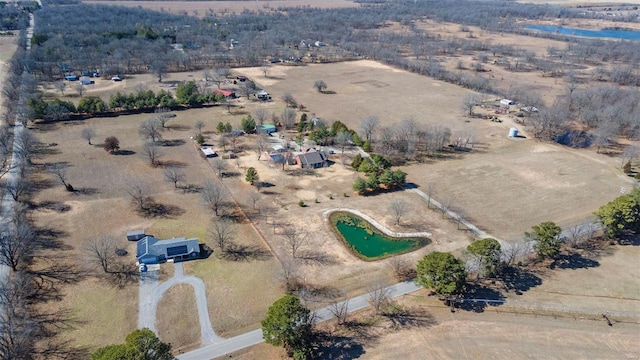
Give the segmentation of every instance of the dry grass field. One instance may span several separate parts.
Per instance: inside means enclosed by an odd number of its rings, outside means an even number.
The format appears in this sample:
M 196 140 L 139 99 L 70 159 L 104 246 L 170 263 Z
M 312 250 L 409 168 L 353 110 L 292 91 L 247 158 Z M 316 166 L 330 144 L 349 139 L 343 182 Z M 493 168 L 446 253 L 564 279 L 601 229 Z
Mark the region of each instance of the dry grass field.
M 516 125 L 511 117 L 503 116 L 504 123 L 497 123 L 486 120 L 466 118 L 460 108 L 461 100 L 468 91 L 455 86 L 388 67 L 369 61 L 299 67 L 276 67 L 271 72 L 270 78 L 263 79 L 257 68 L 240 70 L 257 81 L 266 83 L 268 89 L 276 98 L 288 91 L 314 115 L 331 121 L 339 120 L 356 129 L 363 118 L 369 114 L 378 115 L 383 126 L 392 126 L 403 119 L 412 118 L 424 125 L 447 125 L 453 133 L 472 132 L 477 145 L 472 153 L 449 160 L 405 167 L 409 180 L 424 188 L 431 183 L 435 184 L 438 199 L 452 197 L 455 207 L 459 208 L 480 226 L 496 236 L 509 237 L 521 234 L 533 225 L 545 220 L 552 220 L 566 226 L 587 217 L 602 204 L 618 196 L 621 186 L 631 187 L 632 181 L 621 175 L 617 159 L 597 154 L 592 150 L 575 150 L 555 144 L 541 143 L 529 137 L 514 139 L 507 138 L 509 128 Z M 323 79 L 335 94 L 319 94 L 311 86 L 316 79 Z
M 167 291 L 158 304 L 157 313 L 157 325 L 158 335 L 161 340 L 171 344 L 175 354 L 200 345 L 200 329 L 198 322 L 196 303 L 196 298 L 192 286 L 188 284 L 178 284 Z
M 499 307 L 480 313 L 461 311 L 452 312 L 438 301 L 424 298 L 425 293 L 421 291 L 399 299 L 397 303 L 406 309 L 418 309 L 426 313 L 430 321 L 422 326 L 409 326 L 396 329 L 375 325 L 359 329 L 361 335 L 354 338 L 363 347 L 355 346 L 337 353 L 349 358 L 368 359 L 387 359 L 391 358 L 414 359 L 434 358 L 439 359 L 524 359 L 539 358 L 572 359 L 594 358 L 603 359 L 635 359 L 640 351 L 635 335 L 640 329 L 639 324 L 617 323 L 610 328 L 605 321 L 581 320 L 543 316 L 521 315 L 499 312 Z M 230 355 L 234 358 L 245 360 L 258 358 L 265 359 L 280 359 L 284 354 L 283 350 L 267 344 L 261 344 Z M 371 315 L 366 310 L 352 316 L 351 319 L 368 319 Z M 337 334 L 349 333 L 349 330 L 337 330 Z M 327 325 L 327 329 L 331 330 L 333 325 Z
M 77 191 L 73 193 L 67 192 L 46 173 L 40 172 L 34 179 L 38 186 L 32 200 L 34 204 L 49 204 L 33 213 L 37 226 L 58 231 L 58 239 L 68 248 L 57 255 L 79 266 L 83 274 L 90 275 L 83 258 L 83 244 L 89 238 L 102 235 L 110 235 L 120 239 L 119 245 L 130 252 L 122 261 L 131 264 L 135 262 L 135 244 L 127 242 L 124 235 L 128 230 L 141 228 L 160 238 L 181 237 L 197 237 L 204 243 L 209 242 L 206 233 L 212 216 L 201 206 L 199 193 L 185 193 L 164 181 L 162 168 L 152 168 L 141 154 L 142 141 L 137 132 L 140 122 L 150 117 L 145 114 L 39 126 L 33 129 L 46 148 L 37 160 L 37 164 L 60 162 L 68 166 L 68 180 Z M 276 281 L 261 281 L 277 272 L 277 261 L 266 259 L 259 266 L 252 262 L 237 264 L 211 264 L 227 261 L 218 259 L 215 255 L 206 260 L 187 265 L 185 273 L 198 275 L 211 285 L 207 289 L 216 328 L 220 323 L 222 333 L 255 323 L 280 291 Z M 120 341 L 137 325 L 137 280 L 118 288 L 88 276 L 69 286 L 65 292 L 70 295 L 63 300 L 46 305 L 57 308 L 67 308 L 77 315 L 78 323 L 75 329 L 61 335 L 73 340 L 75 345 L 93 347 Z M 214 177 L 211 168 L 198 154 L 197 150 L 190 138 L 192 125 L 198 120 L 204 120 L 209 128 L 213 128 L 214 112 L 192 111 L 178 114 L 163 137 L 174 145 L 163 147 L 165 164 L 181 166 L 187 177 L 186 183 L 200 185 Z M 130 202 L 127 189 L 132 183 L 139 183 L 148 189 L 156 202 L 164 205 L 167 210 L 165 214 L 154 217 L 140 216 Z M 99 146 L 106 136 L 116 136 L 120 141 L 122 155 L 110 155 Z M 255 232 L 245 231 L 242 225 L 239 234 L 243 242 L 265 247 Z M 87 126 L 93 127 L 98 134 L 92 145 L 81 139 L 80 130 Z M 240 320 L 221 320 L 229 315 Z M 179 340 L 180 347 L 186 346 L 187 340 Z M 93 304 L 84 299 L 98 299 Z M 161 317 L 160 322 L 171 321 Z M 240 308 L 244 300 L 246 307 Z M 187 328 L 189 324 L 179 323 Z
M 368 61 L 298 67 L 273 66 L 266 79 L 258 68 L 236 69 L 266 88 L 277 101 L 266 103 L 235 99 L 230 115 L 223 106 L 177 112 L 163 136 L 175 146 L 163 146 L 164 162 L 181 166 L 187 176 L 187 183 L 199 185 L 215 177 L 209 163 L 200 157 L 191 139 L 193 123 L 203 120 L 207 142 L 220 152 L 216 136 L 212 131 L 220 120 L 238 126 L 241 118 L 261 106 L 278 113 L 284 108 L 278 98 L 287 91 L 308 108 L 308 113 L 331 121 L 340 120 L 356 130 L 363 117 L 375 113 L 387 127 L 411 116 L 423 125 L 445 124 L 455 132 L 474 132 L 476 140 L 475 151 L 449 159 L 407 166 L 408 180 L 423 188 L 432 183 L 436 185 L 436 198 L 453 197 L 454 206 L 491 234 L 506 238 L 518 235 L 540 221 L 552 220 L 564 225 L 583 219 L 604 202 L 614 198 L 629 181 L 617 173 L 618 161 L 588 150 L 577 151 L 527 138 L 511 139 L 506 137 L 513 120 L 505 115 L 503 124 L 464 117 L 459 103 L 468 90 Z M 361 293 L 373 282 L 393 283 L 389 260 L 368 263 L 358 260 L 331 234 L 321 213 L 337 206 L 359 209 L 395 231 L 428 231 L 433 233 L 432 245 L 400 257 L 411 265 L 431 250 L 458 252 L 469 244 L 471 235 L 426 206 L 424 201 L 409 191 L 365 197 L 354 195 L 350 187 L 356 175 L 348 166 L 351 155 L 332 155 L 333 165 L 308 176 L 272 167 L 252 151 L 253 135 L 241 139 L 238 161 L 229 161 L 228 176 L 223 180 L 234 199 L 252 220 L 251 224 L 239 211 L 238 242 L 256 251 L 245 261 L 228 261 L 214 254 L 209 259 L 185 263 L 185 272 L 204 279 L 214 329 L 223 336 L 231 336 L 256 328 L 267 307 L 282 294 L 280 262 L 291 257 L 278 225 L 274 234 L 273 223 L 303 224 L 310 235 L 303 250 L 305 259 L 296 261 L 304 283 L 322 293 Z M 123 238 L 127 230 L 142 228 L 161 238 L 177 236 L 197 237 L 206 242 L 210 215 L 200 204 L 199 194 L 184 193 L 163 180 L 162 168 L 150 168 L 142 154 L 142 141 L 137 133 L 138 124 L 152 115 L 141 114 L 39 126 L 35 128 L 48 153 L 35 161 L 68 163 L 69 182 L 79 191 L 69 194 L 49 176 L 40 175 L 40 190 L 35 194 L 34 203 L 64 203 L 71 208 L 67 211 L 42 210 L 35 213 L 39 225 L 64 231 L 64 241 L 74 249 L 67 251 L 68 258 L 80 258 L 84 239 L 104 233 L 122 238 L 122 244 L 133 255 L 135 248 Z M 104 321 L 102 316 L 89 316 L 88 304 L 75 295 L 54 306 L 70 307 L 81 321 L 76 330 L 64 334 L 78 345 L 97 346 L 120 341 L 136 326 L 137 284 L 133 283 L 120 290 L 90 278 L 69 287 L 68 292 L 90 299 L 106 294 L 126 294 L 126 301 L 108 303 L 101 297 L 91 315 L 117 313 L 124 319 L 121 323 Z M 120 83 L 101 80 L 86 92 L 106 99 L 115 91 L 130 92 L 140 88 L 166 89 L 181 80 L 201 80 L 200 73 L 173 74 L 160 85 L 149 75 L 132 76 Z M 179 320 L 180 311 L 159 317 L 160 336 L 182 351 L 198 345 L 199 337 L 186 329 L 195 325 Z M 163 217 L 141 217 L 131 205 L 125 189 L 134 182 L 141 182 L 150 189 L 155 200 L 172 210 Z M 256 215 L 248 198 L 253 190 L 243 179 L 244 168 L 255 166 L 262 180 L 275 186 L 262 189 L 261 205 L 268 212 Z M 406 199 L 413 211 L 396 227 L 385 205 L 398 196 Z M 104 137 L 117 136 L 126 155 L 109 155 L 99 147 Z M 86 126 L 93 126 L 98 134 L 92 146 L 80 138 L 80 131 Z M 159 305 L 164 309 L 180 308 L 177 289 Z M 334 93 L 321 94 L 312 89 L 313 80 L 323 79 Z M 64 97 L 78 101 L 72 90 Z M 567 270 L 556 277 L 578 273 Z M 299 200 L 305 201 L 306 207 L 297 206 Z M 131 254 L 124 260 L 135 261 Z M 628 282 L 623 292 L 634 284 Z M 111 337 L 100 336 L 108 331 Z
M 290 0 L 256 1 L 172 1 L 105 0 L 84 0 L 83 3 L 92 4 L 112 5 L 132 7 L 141 7 L 152 10 L 203 17 L 208 13 L 212 13 L 221 15 L 239 13 L 245 10 L 253 11 L 266 12 L 274 11 L 281 7 L 302 7 L 325 8 L 335 8 L 356 7 L 360 5 L 350 0 Z

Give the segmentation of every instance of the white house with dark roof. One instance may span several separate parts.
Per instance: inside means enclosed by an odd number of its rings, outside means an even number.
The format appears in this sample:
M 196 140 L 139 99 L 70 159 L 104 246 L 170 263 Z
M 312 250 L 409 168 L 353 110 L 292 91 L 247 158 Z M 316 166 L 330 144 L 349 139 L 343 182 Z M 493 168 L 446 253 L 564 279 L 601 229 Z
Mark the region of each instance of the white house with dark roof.
M 139 264 L 159 264 L 170 260 L 177 261 L 183 261 L 200 257 L 200 251 L 199 240 L 196 238 L 189 239 L 181 238 L 176 238 L 165 240 L 160 240 L 152 236 L 146 236 L 137 242 L 137 252 L 136 256 Z

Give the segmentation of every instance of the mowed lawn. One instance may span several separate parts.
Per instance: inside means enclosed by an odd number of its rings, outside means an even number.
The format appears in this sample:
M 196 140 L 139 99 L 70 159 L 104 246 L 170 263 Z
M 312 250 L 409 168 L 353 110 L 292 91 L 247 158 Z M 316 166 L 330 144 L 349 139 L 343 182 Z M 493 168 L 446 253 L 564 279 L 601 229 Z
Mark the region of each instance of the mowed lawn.
M 143 229 L 159 238 L 196 237 L 213 248 L 206 232 L 214 216 L 202 206 L 200 194 L 184 192 L 165 181 L 162 167 L 152 168 L 142 153 L 143 141 L 138 133 L 139 124 L 153 114 L 140 114 L 110 118 L 97 118 L 79 122 L 37 125 L 33 130 L 43 145 L 43 150 L 35 160 L 34 180 L 38 185 L 32 200 L 34 204 L 47 204 L 47 208 L 34 210 L 34 220 L 38 226 L 55 230 L 67 250 L 57 250 L 56 254 L 79 269 L 85 277 L 65 288 L 66 297 L 58 302 L 46 304 L 47 308 L 68 308 L 77 320 L 73 329 L 60 333 L 62 338 L 71 340 L 73 345 L 92 348 L 121 341 L 137 326 L 138 300 L 138 283 L 132 282 L 120 288 L 93 277 L 83 246 L 87 239 L 105 235 L 117 238 L 119 247 L 127 249 L 129 254 L 118 260 L 131 264 L 135 263 L 135 243 L 126 241 L 125 235 L 128 230 Z M 280 263 L 268 256 L 262 261 L 236 263 L 219 259 L 215 254 L 207 259 L 185 263 L 185 274 L 200 276 L 208 286 L 207 290 L 214 329 L 223 333 L 256 326 L 267 308 L 280 293 L 276 278 Z M 205 122 L 205 131 L 212 130 L 219 120 L 236 122 L 235 116 L 223 117 L 227 109 L 214 108 L 177 112 L 162 137 L 172 146 L 162 146 L 164 163 L 179 166 L 186 175 L 186 183 L 201 186 L 207 181 L 217 181 L 207 161 L 200 157 L 196 145 L 189 137 L 194 136 L 193 124 L 200 120 Z M 133 184 L 140 184 L 156 202 L 168 209 L 167 214 L 150 217 L 138 213 L 127 192 Z M 175 319 L 176 314 L 171 313 L 172 304 L 177 304 L 175 290 L 167 301 L 163 302 L 157 318 L 163 340 L 171 342 L 174 334 L 187 333 L 193 324 L 178 321 L 169 332 L 164 324 Z M 77 190 L 71 194 L 40 166 L 46 163 L 61 163 L 67 167 L 67 181 Z M 238 226 L 238 237 L 245 243 L 263 245 L 255 232 L 243 224 Z M 100 147 L 107 136 L 116 136 L 120 142 L 121 154 L 115 155 L 106 152 Z M 200 337 L 198 333 L 193 343 L 193 336 L 181 336 L 176 339 L 179 348 L 188 348 L 199 344 Z M 97 134 L 91 145 L 79 135 L 84 127 L 93 127 Z M 235 320 L 224 320 L 230 316 Z

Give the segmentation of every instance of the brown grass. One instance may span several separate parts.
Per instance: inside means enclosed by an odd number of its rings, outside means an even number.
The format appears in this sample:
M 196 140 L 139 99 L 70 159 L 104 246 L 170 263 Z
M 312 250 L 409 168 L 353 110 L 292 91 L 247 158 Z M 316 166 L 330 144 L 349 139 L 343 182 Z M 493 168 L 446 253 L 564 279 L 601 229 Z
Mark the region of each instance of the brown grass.
M 349 0 L 276 0 L 267 2 L 247 1 L 140 1 L 134 0 L 130 1 L 124 0 L 86 0 L 82 3 L 91 4 L 114 5 L 132 7 L 141 7 L 152 10 L 159 11 L 204 17 L 207 13 L 213 13 L 219 15 L 226 15 L 236 13 L 240 13 L 244 10 L 267 12 L 275 12 L 280 7 L 300 7 L 333 8 L 358 7 L 358 4 Z
M 174 353 L 177 354 L 200 346 L 200 328 L 198 324 L 198 314 L 196 304 L 196 298 L 192 286 L 188 284 L 179 284 L 172 287 L 164 294 L 157 307 L 156 323 L 159 337 L 162 341 L 171 343 Z

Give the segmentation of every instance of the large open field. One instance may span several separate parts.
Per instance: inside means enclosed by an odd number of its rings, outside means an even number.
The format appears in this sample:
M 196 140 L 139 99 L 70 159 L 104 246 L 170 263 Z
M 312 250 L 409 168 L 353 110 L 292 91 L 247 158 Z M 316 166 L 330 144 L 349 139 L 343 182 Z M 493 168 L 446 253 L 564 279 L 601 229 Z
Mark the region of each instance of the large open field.
M 91 4 L 113 5 L 133 7 L 141 7 L 157 11 L 164 11 L 179 14 L 185 14 L 195 16 L 204 16 L 208 13 L 221 14 L 225 14 L 240 13 L 244 10 L 267 12 L 283 7 L 300 7 L 333 8 L 358 7 L 358 4 L 349 0 L 286 0 L 264 1 L 139 1 L 135 0 L 131 1 L 125 0 L 86 0 L 82 3 Z
M 4 80 L 6 76 L 8 69 L 8 62 L 11 58 L 15 52 L 17 48 L 17 36 L 0 36 L 0 84 L 4 84 Z M 3 102 L 3 98 L 4 94 L 0 93 L 0 115 L 3 111 L 2 106 Z
M 408 180 L 424 187 L 431 183 L 435 184 L 438 198 L 452 197 L 455 206 L 462 209 L 480 226 L 498 237 L 509 237 L 521 234 L 539 221 L 552 220 L 564 225 L 571 224 L 587 217 L 602 204 L 618 196 L 621 186 L 629 187 L 633 183 L 618 170 L 619 160 L 597 154 L 592 150 L 575 150 L 555 144 L 541 143 L 529 137 L 513 139 L 507 137 L 508 129 L 515 125 L 512 118 L 505 116 L 503 124 L 486 120 L 466 118 L 460 108 L 461 101 L 467 91 L 458 87 L 368 61 L 346 63 L 274 68 L 270 78 L 263 79 L 258 69 L 245 69 L 244 73 L 264 84 L 276 98 L 288 91 L 313 114 L 330 121 L 339 120 L 356 129 L 363 118 L 370 114 L 378 115 L 383 126 L 392 126 L 403 119 L 412 118 L 422 125 L 444 125 L 450 127 L 453 133 L 473 132 L 476 143 L 475 151 L 457 159 L 404 167 L 409 174 Z M 336 94 L 320 94 L 311 87 L 315 79 L 323 79 Z

